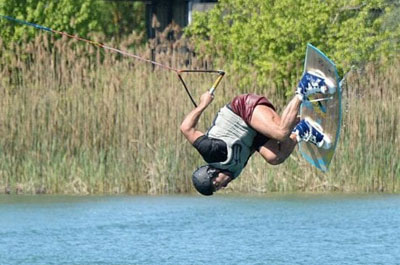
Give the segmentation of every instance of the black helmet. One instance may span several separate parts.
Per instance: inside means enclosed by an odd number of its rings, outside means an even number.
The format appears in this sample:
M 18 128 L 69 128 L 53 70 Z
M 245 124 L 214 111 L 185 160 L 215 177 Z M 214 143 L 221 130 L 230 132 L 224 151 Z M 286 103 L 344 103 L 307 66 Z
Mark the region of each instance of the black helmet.
M 205 165 L 200 167 L 193 172 L 192 178 L 193 184 L 198 192 L 204 195 L 208 196 L 213 194 L 214 190 L 214 188 L 212 184 L 212 178 L 217 176 L 220 171 L 219 170 L 208 165 Z

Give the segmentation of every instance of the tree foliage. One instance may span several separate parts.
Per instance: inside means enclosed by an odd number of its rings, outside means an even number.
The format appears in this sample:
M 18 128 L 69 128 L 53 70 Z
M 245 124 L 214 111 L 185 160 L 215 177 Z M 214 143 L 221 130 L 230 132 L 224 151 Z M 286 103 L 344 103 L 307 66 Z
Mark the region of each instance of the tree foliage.
M 399 51 L 400 24 L 398 19 L 399 1 L 381 0 L 300 0 L 296 1 L 288 0 L 220 0 L 214 9 L 207 13 L 197 13 L 194 17 L 194 23 L 185 31 L 193 40 L 198 50 L 215 58 L 219 58 L 230 71 L 243 75 L 242 85 L 246 85 L 256 79 L 260 85 L 265 85 L 272 80 L 280 84 L 285 80 L 291 80 L 291 85 L 297 80 L 302 71 L 301 63 L 304 58 L 306 44 L 311 43 L 323 51 L 336 62 L 342 72 L 348 70 L 352 64 L 362 64 L 368 61 L 387 58 Z M 288 91 L 293 87 L 287 87 Z
M 55 1 L 37 0 L 0 0 L 0 14 L 10 16 L 22 20 L 42 25 L 54 29 L 86 37 L 89 33 L 100 32 L 109 37 L 121 37 L 121 35 L 130 33 L 133 31 L 142 32 L 144 29 L 144 3 L 125 2 L 115 3 L 105 1 L 91 0 L 59 0 Z M 18 41 L 24 36 L 31 37 L 37 34 L 37 30 L 33 28 L 29 28 L 3 19 L 0 23 L 2 29 L 0 35 L 3 41 Z

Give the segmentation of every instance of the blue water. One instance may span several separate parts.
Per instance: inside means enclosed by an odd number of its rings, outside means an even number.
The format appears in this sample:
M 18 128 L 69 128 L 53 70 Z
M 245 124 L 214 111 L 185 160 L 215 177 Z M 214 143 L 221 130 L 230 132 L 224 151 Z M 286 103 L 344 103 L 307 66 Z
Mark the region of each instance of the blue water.
M 133 197 L 70 197 L 48 196 L 0 196 L 0 264 L 58 264 L 169 264 L 174 265 L 185 264 L 400 264 L 400 195 L 335 195 L 280 195 L 258 197 L 236 196 L 219 196 L 211 198 L 196 196 Z

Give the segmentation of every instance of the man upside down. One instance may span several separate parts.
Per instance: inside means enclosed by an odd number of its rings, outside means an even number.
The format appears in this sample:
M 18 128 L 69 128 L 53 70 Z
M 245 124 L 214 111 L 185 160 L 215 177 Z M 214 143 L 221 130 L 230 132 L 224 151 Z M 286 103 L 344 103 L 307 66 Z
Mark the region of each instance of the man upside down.
M 281 116 L 277 114 L 274 106 L 266 97 L 253 94 L 244 94 L 237 96 L 229 103 L 221 108 L 217 114 L 211 126 L 205 134 L 196 128 L 200 116 L 213 100 L 213 94 L 206 92 L 201 96 L 199 105 L 186 116 L 180 127 L 181 131 L 187 139 L 201 155 L 207 164 L 200 167 L 195 170 L 192 177 L 193 184 L 198 192 L 204 195 L 211 195 L 216 191 L 227 186 L 232 180 L 238 177 L 250 158 L 257 151 L 270 165 L 277 165 L 284 162 L 301 140 L 312 143 L 320 148 L 329 149 L 331 145 L 331 140 L 323 131 L 320 125 L 308 118 L 299 121 L 298 115 L 302 101 L 308 100 L 308 96 L 315 93 L 334 93 L 335 89 L 324 77 L 316 73 L 309 72 L 304 75 L 299 84 L 295 95 L 285 108 Z

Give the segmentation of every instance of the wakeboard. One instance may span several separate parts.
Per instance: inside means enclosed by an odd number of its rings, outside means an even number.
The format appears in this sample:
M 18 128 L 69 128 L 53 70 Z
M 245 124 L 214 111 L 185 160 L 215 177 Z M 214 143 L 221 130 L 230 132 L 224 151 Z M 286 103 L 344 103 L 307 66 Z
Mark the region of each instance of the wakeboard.
M 308 101 L 304 101 L 301 106 L 300 113 L 301 119 L 309 117 L 321 125 L 325 133 L 331 138 L 332 142 L 330 149 L 322 149 L 310 143 L 304 142 L 299 142 L 299 150 L 303 157 L 312 165 L 325 172 L 327 171 L 334 155 L 337 144 L 339 139 L 342 116 L 342 105 L 341 107 L 342 90 L 340 86 L 340 79 L 335 64 L 323 53 L 318 49 L 309 43 L 307 47 L 303 74 L 310 71 L 321 72 L 336 86 L 336 90 L 334 94 L 322 94 L 318 93 L 310 96 Z

